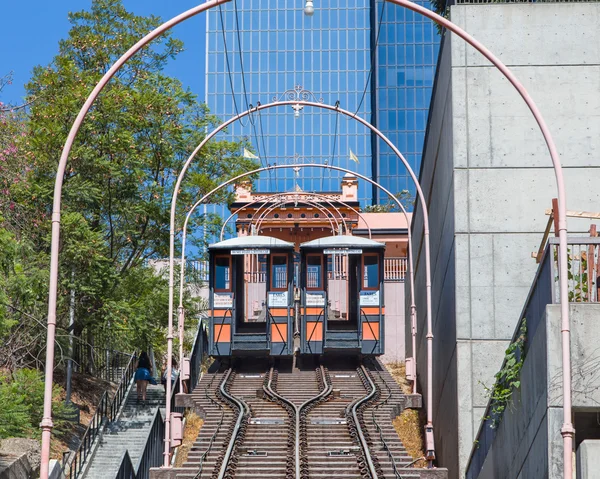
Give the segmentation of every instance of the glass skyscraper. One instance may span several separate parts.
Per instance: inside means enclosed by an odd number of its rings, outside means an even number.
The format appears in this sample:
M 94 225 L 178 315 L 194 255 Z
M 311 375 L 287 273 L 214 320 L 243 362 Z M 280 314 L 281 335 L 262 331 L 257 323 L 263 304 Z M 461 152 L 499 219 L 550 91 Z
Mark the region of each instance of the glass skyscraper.
M 394 144 L 402 153 L 418 176 L 426 126 L 439 48 L 439 36 L 435 24 L 429 19 L 406 9 L 387 3 L 383 12 L 381 27 L 377 49 L 376 87 L 373 93 L 376 113 L 375 121 L 378 127 Z M 374 155 L 374 159 L 377 181 L 394 194 L 407 189 L 414 196 L 414 183 L 389 147 L 382 142 L 378 142 Z M 430 1 L 414 0 L 418 4 L 430 8 Z M 378 7 L 380 14 L 384 0 L 377 0 Z
M 315 16 L 308 17 L 303 14 L 304 0 L 238 0 L 209 11 L 207 23 L 207 65 L 206 100 L 212 112 L 224 120 L 259 102 L 265 105 L 299 85 L 330 106 L 339 101 L 340 107 L 353 112 L 378 126 L 396 143 L 417 171 L 423 139 L 437 51 L 437 35 L 432 24 L 393 4 L 385 5 L 377 49 L 375 41 L 383 5 L 382 0 L 333 0 L 315 3 Z M 408 187 L 405 173 L 379 141 L 374 140 L 369 130 L 353 120 L 324 109 L 304 108 L 296 118 L 290 106 L 267 109 L 232 126 L 221 138 L 249 138 L 262 164 L 293 164 L 296 154 L 300 161 L 342 166 L 380 181 L 394 193 Z M 286 191 L 299 187 L 306 191 L 335 191 L 339 189 L 341 173 L 306 167 L 298 176 L 292 169 L 262 174 L 256 185 L 259 191 Z M 372 186 L 359 181 L 359 198 L 364 206 L 374 201 Z M 359 163 L 350 160 L 350 150 L 358 157 Z M 367 85 L 372 64 L 371 82 Z

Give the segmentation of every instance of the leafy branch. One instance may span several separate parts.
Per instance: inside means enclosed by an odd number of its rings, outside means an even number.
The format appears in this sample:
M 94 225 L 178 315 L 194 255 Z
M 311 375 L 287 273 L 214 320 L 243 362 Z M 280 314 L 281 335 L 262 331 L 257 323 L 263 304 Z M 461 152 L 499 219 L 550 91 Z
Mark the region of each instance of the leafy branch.
M 496 381 L 492 389 L 485 387 L 491 397 L 491 406 L 490 415 L 484 419 L 491 419 L 491 427 L 496 428 L 499 424 L 506 408 L 512 397 L 513 392 L 520 387 L 521 383 L 520 376 L 525 357 L 525 346 L 527 339 L 527 332 L 526 319 L 523 319 L 521 325 L 518 336 L 509 346 L 505 352 L 505 356 L 502 368 L 495 376 Z

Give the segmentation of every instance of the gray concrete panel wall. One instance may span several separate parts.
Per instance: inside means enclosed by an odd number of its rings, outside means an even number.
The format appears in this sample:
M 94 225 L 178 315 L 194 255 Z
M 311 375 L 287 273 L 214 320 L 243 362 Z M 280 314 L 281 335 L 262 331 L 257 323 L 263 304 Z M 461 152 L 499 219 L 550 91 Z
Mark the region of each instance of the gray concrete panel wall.
M 521 373 L 521 387 L 514 391 L 510 402 L 497 429 L 492 447 L 487 455 L 482 469 L 478 476 L 474 474 L 473 479 L 498 479 L 505 478 L 536 479 L 541 478 L 562 479 L 562 439 L 560 432 L 563 423 L 562 406 L 562 358 L 560 305 L 547 305 L 545 314 L 533 338 L 528 337 L 529 347 Z M 600 304 L 576 303 L 570 305 L 572 368 L 573 383 L 572 396 L 574 410 L 597 410 L 600 403 L 600 374 L 597 367 L 600 357 L 597 339 L 600 335 Z M 475 444 L 473 454 L 478 450 Z
M 432 279 L 432 322 L 434 330 L 434 356 L 436 360 L 434 370 L 434 429 L 439 463 L 447 465 L 451 477 L 455 477 L 458 469 L 458 418 L 455 412 L 457 407 L 457 380 L 456 347 L 454 269 L 454 192 L 452 159 L 453 137 L 452 127 L 453 107 L 451 87 L 450 49 L 443 47 L 440 52 L 440 65 L 435 96 L 432 104 L 428 139 L 425 147 L 430 161 L 422 163 L 420 182 L 426 196 L 430 218 L 431 267 Z M 415 259 L 416 285 L 416 300 L 418 319 L 418 345 L 417 364 L 420 390 L 426 398 L 426 335 L 427 327 L 425 287 L 425 255 L 423 239 L 423 218 L 421 209 L 417 208 L 412 224 L 413 244 Z
M 456 445 L 460 469 L 451 478 L 462 475 L 487 399 L 483 385 L 491 385 L 517 321 L 537 267 L 530 254 L 537 249 L 548 219 L 545 213 L 557 191 L 551 160 L 539 129 L 518 93 L 481 55 L 457 38 L 446 38 L 440 53 L 440 69 L 436 83 L 420 177 L 431 211 L 435 375 L 434 407 L 452 411 L 458 418 L 457 430 L 444 440 Z M 554 4 L 453 5 L 450 18 L 491 49 L 516 74 L 535 99 L 554 136 L 565 170 L 569 209 L 599 211 L 600 205 L 595 185 L 600 184 L 600 37 L 600 3 Z M 424 273 L 421 212 L 417 206 L 413 221 L 417 275 L 417 307 L 424 311 Z M 590 221 L 569 219 L 569 232 L 587 232 Z M 436 438 L 454 419 L 436 414 Z M 452 446 L 446 446 L 439 456 L 441 465 L 449 464 Z M 423 331 L 425 317 L 419 316 L 420 352 L 425 346 Z M 457 375 L 443 373 L 455 366 Z M 421 377 L 425 364 L 419 359 Z M 450 390 L 458 396 L 448 398 Z

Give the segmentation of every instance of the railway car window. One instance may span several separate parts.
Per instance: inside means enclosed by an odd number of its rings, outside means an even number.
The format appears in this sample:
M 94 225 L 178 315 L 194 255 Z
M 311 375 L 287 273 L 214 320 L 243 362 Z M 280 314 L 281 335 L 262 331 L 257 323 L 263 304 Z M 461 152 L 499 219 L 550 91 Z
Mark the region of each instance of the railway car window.
M 220 291 L 231 291 L 231 269 L 230 258 L 225 256 L 217 257 L 215 259 L 215 290 Z
M 307 255 L 307 289 L 318 290 L 323 290 L 322 279 L 322 257 L 319 255 Z
M 271 278 L 271 290 L 287 290 L 287 255 L 272 255 Z
M 363 289 L 378 289 L 379 285 L 379 259 L 378 255 L 373 254 L 369 255 L 368 254 L 363 257 Z

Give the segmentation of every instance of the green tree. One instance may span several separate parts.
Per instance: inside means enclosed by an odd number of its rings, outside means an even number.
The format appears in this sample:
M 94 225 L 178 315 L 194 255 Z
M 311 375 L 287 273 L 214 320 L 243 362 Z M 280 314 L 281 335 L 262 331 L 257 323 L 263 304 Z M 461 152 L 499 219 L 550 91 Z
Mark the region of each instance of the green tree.
M 147 260 L 168 255 L 170 201 L 175 179 L 189 153 L 218 122 L 198 99 L 177 80 L 162 73 L 166 63 L 183 50 L 183 43 L 167 33 L 142 50 L 120 70 L 94 103 L 75 140 L 64 177 L 61 237 L 60 287 L 57 317 L 59 328 L 68 325 L 69 291 L 76 290 L 76 332 L 78 336 L 109 334 L 122 347 L 145 347 L 163 333 L 167 315 L 166 283 L 145 265 Z M 94 0 L 90 10 L 70 14 L 71 29 L 67 38 L 59 43 L 59 53 L 47 67 L 36 67 L 31 80 L 26 87 L 31 100 L 26 133 L 20 147 L 29 164 L 26 180 L 10 186 L 11 199 L 23 208 L 29 223 L 23 227 L 33 255 L 46 261 L 49 253 L 51 207 L 57 161 L 72 123 L 89 93 L 102 76 L 119 57 L 146 33 L 162 23 L 158 17 L 141 17 L 127 11 L 119 0 Z M 246 144 L 242 138 L 239 142 L 213 141 L 199 156 L 189 172 L 180 194 L 177 224 L 182 225 L 184 212 L 192 201 L 226 179 L 257 166 L 239 153 Z M 214 202 L 231 202 L 231 193 L 225 192 L 213 198 Z M 43 308 L 24 312 L 33 316 L 44 317 Z M 198 227 L 204 219 L 198 215 L 190 227 Z
M 388 198 L 384 203 L 378 204 L 365 207 L 363 211 L 370 213 L 376 213 L 389 212 L 400 211 L 398 207 L 397 203 L 390 198 Z M 407 211 L 411 211 L 414 207 L 415 199 L 413 195 L 407 190 L 403 190 L 398 193 L 395 196 L 401 203 Z

